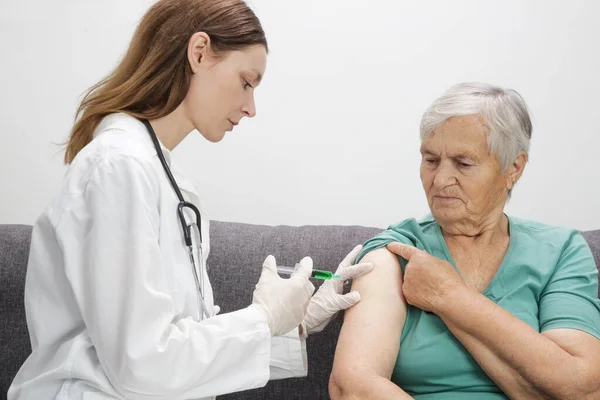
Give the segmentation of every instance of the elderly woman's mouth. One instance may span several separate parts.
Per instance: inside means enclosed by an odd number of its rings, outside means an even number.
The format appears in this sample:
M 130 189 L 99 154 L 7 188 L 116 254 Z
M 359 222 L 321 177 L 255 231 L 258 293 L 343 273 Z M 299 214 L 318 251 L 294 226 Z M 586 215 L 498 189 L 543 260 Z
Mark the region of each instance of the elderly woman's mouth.
M 433 196 L 434 200 L 445 201 L 449 201 L 460 200 L 460 198 L 459 197 L 447 196 Z

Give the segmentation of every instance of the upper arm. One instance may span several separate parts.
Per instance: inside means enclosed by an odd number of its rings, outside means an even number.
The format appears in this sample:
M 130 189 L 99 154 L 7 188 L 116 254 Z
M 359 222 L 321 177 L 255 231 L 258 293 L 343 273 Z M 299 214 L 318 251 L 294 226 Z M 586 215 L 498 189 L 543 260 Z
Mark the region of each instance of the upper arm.
M 353 280 L 352 289 L 358 291 L 361 296 L 361 301 L 345 312 L 344 322 L 338 340 L 333 367 L 332 378 L 339 385 L 356 373 L 370 372 L 389 379 L 392 374 L 399 350 L 401 333 L 406 319 L 407 311 L 406 303 L 402 295 L 402 273 L 398 258 L 384 247 L 373 251 L 367 254 L 362 261 L 374 263 L 373 271 Z
M 597 338 L 585 332 L 574 329 L 552 329 L 542 333 L 543 336 L 547 337 L 569 354 L 574 357 L 583 359 L 588 358 L 593 361 L 600 369 L 600 340 Z
M 541 293 L 539 304 L 540 331 L 544 332 L 554 329 L 574 329 L 586 332 L 600 339 L 600 304 L 598 298 L 598 271 L 591 252 L 581 234 L 574 232 L 569 239 L 561 253 L 553 274 Z
M 581 234 L 574 232 L 562 252 L 553 275 L 542 292 L 539 305 L 540 327 L 543 336 L 548 338 L 576 360 L 578 371 L 571 371 L 572 375 L 580 377 L 577 384 L 580 389 L 588 393 L 594 393 L 600 389 L 600 305 L 598 299 L 598 271 L 591 252 Z
M 572 376 L 578 376 L 577 383 L 578 389 L 586 393 L 593 395 L 592 398 L 600 392 L 600 340 L 592 335 L 582 331 L 574 329 L 553 329 L 541 333 L 570 355 L 577 360 L 577 371 L 570 371 Z

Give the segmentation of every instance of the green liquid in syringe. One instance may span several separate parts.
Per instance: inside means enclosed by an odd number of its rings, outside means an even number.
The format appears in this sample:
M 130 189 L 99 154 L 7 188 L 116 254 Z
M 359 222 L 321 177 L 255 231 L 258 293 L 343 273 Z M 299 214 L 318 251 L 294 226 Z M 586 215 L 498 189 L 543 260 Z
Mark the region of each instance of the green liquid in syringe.
M 340 278 L 340 276 L 336 275 L 329 271 L 317 270 L 313 270 L 311 277 L 318 279 L 327 280 L 329 280 L 335 278 Z

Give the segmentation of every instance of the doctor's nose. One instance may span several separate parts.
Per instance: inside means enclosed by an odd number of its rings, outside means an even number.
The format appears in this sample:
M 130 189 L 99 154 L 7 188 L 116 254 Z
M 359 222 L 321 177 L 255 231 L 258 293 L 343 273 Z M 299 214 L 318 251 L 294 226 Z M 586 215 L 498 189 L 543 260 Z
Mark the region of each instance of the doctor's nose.
M 252 96 L 252 99 L 242 107 L 242 111 L 244 115 L 250 118 L 253 118 L 256 114 L 256 108 L 254 99 Z

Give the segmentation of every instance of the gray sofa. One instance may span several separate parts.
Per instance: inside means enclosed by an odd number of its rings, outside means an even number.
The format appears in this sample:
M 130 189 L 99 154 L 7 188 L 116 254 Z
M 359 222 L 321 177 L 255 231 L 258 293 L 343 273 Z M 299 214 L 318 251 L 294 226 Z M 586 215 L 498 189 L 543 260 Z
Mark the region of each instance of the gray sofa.
M 222 313 L 242 308 L 250 304 L 254 286 L 258 279 L 261 264 L 267 254 L 273 254 L 282 265 L 292 265 L 305 255 L 313 257 L 316 268 L 333 270 L 344 256 L 356 245 L 378 233 L 382 229 L 353 226 L 306 226 L 300 227 L 278 226 L 274 227 L 224 222 L 212 222 L 211 231 L 210 277 L 215 290 L 216 304 L 221 305 Z M 0 392 L 5 394 L 16 372 L 30 351 L 30 347 L 23 305 L 23 291 L 31 230 L 31 226 L 19 225 L 0 225 Z M 282 380 L 269 382 L 266 387 L 246 392 L 220 396 L 219 399 L 258 399 L 263 400 L 328 399 L 328 380 L 341 321 L 340 317 L 323 332 L 310 336 L 307 343 L 309 362 L 308 378 Z M 598 266 L 600 265 L 600 230 L 583 233 L 592 250 Z

